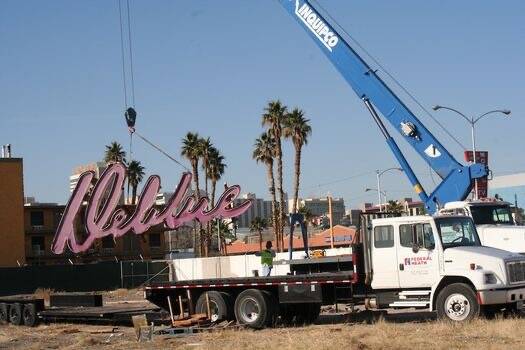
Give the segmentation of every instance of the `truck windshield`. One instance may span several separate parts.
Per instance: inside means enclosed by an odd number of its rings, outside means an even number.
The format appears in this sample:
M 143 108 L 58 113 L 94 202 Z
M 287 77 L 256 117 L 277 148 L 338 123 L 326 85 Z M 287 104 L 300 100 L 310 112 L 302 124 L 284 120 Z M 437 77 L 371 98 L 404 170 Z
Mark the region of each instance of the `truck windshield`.
M 514 224 L 513 219 L 510 208 L 507 206 L 471 206 L 470 209 L 474 221 L 477 225 L 484 224 L 505 224 L 512 225 Z
M 471 219 L 467 217 L 447 217 L 443 218 L 436 218 L 435 221 L 442 243 L 444 249 L 452 247 L 465 246 L 480 246 L 481 244 L 475 228 Z

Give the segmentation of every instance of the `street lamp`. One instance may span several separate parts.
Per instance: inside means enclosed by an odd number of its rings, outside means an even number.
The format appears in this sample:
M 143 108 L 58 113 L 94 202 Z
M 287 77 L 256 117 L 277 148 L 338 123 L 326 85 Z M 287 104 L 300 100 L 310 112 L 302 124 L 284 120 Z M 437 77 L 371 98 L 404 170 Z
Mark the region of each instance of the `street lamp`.
M 374 191 L 378 193 L 380 197 L 382 194 L 385 200 L 385 203 L 387 203 L 387 195 L 386 191 L 383 191 L 383 190 L 379 192 L 377 189 L 367 188 L 366 187 L 365 192 Z M 383 203 L 379 202 L 379 212 L 382 212 L 382 204 Z
M 439 105 L 435 105 L 433 108 L 434 112 L 440 109 L 444 109 L 452 111 L 458 114 L 464 118 L 471 126 L 472 151 L 473 153 L 473 163 L 476 163 L 476 150 L 475 129 L 475 125 L 479 120 L 488 115 L 492 114 L 496 114 L 510 115 L 511 111 L 507 109 L 500 109 L 492 110 L 488 112 L 482 114 L 476 117 L 472 117 L 470 118 L 461 112 L 453 108 Z M 474 199 L 478 199 L 478 183 L 476 178 L 475 181 Z
M 398 167 L 393 167 L 383 170 L 376 170 L 377 184 L 377 190 L 379 202 L 379 208 L 381 213 L 382 211 L 382 204 L 381 197 L 382 193 L 381 188 L 381 184 L 380 179 L 383 174 L 389 171 L 396 170 L 403 172 L 403 169 Z M 386 204 L 386 194 L 385 196 L 385 206 Z

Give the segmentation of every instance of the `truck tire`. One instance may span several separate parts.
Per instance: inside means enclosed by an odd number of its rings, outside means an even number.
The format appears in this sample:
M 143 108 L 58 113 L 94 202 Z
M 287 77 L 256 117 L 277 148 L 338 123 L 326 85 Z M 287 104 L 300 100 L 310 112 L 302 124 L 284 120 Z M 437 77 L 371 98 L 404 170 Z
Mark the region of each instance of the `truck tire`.
M 1 324 L 9 322 L 9 309 L 7 304 L 5 303 L 0 303 L 0 324 Z
M 210 304 L 211 318 L 212 322 L 218 322 L 224 320 L 229 320 L 233 319 L 233 313 L 232 300 L 231 296 L 227 293 L 214 291 L 207 291 Z M 196 313 L 207 313 L 206 296 L 206 291 L 200 295 L 197 301 L 196 306 Z
M 248 289 L 240 293 L 236 299 L 234 309 L 236 318 L 239 323 L 255 329 L 260 329 L 266 327 L 273 317 L 273 307 L 267 295 L 262 291 L 255 289 Z
M 30 304 L 25 304 L 23 308 L 22 315 L 23 322 L 25 326 L 32 327 L 36 326 L 38 323 L 38 317 L 35 304 L 29 303 Z
M 458 322 L 471 320 L 479 315 L 480 311 L 480 306 L 477 300 L 475 293 L 470 286 L 462 283 L 454 283 L 443 288 L 438 294 L 436 302 L 436 307 L 438 318 L 443 318 Z
M 9 320 L 11 324 L 16 325 L 21 325 L 22 323 L 22 305 L 19 303 L 14 303 L 10 305 L 9 310 Z
M 267 300 L 267 304 L 269 305 L 269 314 L 268 319 L 266 323 L 266 326 L 273 327 L 277 323 L 277 319 L 279 315 L 279 304 L 277 298 L 271 292 L 263 290 L 263 294 Z

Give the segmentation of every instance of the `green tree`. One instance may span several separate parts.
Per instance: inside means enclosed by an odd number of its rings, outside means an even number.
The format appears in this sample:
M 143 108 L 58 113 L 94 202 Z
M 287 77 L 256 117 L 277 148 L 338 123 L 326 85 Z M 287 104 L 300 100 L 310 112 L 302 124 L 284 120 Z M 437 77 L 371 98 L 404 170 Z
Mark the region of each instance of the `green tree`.
M 300 180 L 301 155 L 303 146 L 307 144 L 308 138 L 312 132 L 312 127 L 308 124 L 309 120 L 304 117 L 304 112 L 296 107 L 292 112 L 288 113 L 283 123 L 283 137 L 291 139 L 295 149 L 295 179 L 294 186 L 293 209 L 292 208 L 293 213 L 297 213 L 297 205 Z
M 104 147 L 106 148 L 105 152 L 104 161 L 108 164 L 116 163 L 120 162 L 121 163 L 125 163 L 126 161 L 126 153 L 118 142 L 114 141 Z
M 202 156 L 203 152 L 201 139 L 197 133 L 188 132 L 182 142 L 181 155 L 187 159 L 190 163 L 192 168 L 192 172 L 194 184 L 194 195 L 196 204 L 200 198 L 199 175 L 199 160 Z M 197 250 L 197 240 L 200 244 L 199 250 L 202 256 L 203 251 L 203 247 L 202 234 L 199 240 L 197 238 L 197 233 L 195 239 L 195 250 Z M 202 224 L 199 223 L 199 234 L 202 230 Z
M 137 193 L 137 189 L 139 184 L 143 179 L 145 174 L 145 168 L 141 165 L 140 161 L 132 160 L 129 164 L 127 168 L 128 186 L 131 186 L 132 190 L 131 204 L 134 205 L 136 204 Z
M 400 216 L 405 212 L 405 208 L 404 207 L 399 201 L 389 200 L 387 204 L 386 210 L 387 212 L 392 214 L 395 216 Z
M 265 108 L 262 117 L 262 125 L 268 127 L 271 134 L 275 141 L 275 150 L 274 155 L 277 160 L 277 190 L 279 193 L 279 213 L 277 217 L 278 221 L 277 244 L 279 250 L 282 251 L 283 241 L 284 219 L 283 221 L 285 206 L 283 184 L 283 173 L 282 150 L 281 140 L 282 134 L 282 125 L 287 113 L 287 107 L 278 100 L 274 100 L 269 102 Z
M 270 194 L 272 198 L 272 222 L 274 233 L 276 237 L 277 249 L 280 250 L 280 245 L 278 232 L 279 232 L 278 228 L 279 222 L 277 218 L 278 217 L 277 202 L 275 187 L 274 171 L 273 170 L 274 163 L 275 141 L 271 134 L 267 132 L 263 132 L 260 137 L 255 140 L 254 148 L 252 156 L 258 163 L 260 162 L 266 165 L 267 169 L 267 177 Z
M 266 220 L 259 217 L 256 217 L 251 221 L 250 226 L 250 232 L 257 232 L 259 236 L 259 241 L 260 251 L 262 251 L 262 231 L 266 229 L 267 227 L 267 222 Z

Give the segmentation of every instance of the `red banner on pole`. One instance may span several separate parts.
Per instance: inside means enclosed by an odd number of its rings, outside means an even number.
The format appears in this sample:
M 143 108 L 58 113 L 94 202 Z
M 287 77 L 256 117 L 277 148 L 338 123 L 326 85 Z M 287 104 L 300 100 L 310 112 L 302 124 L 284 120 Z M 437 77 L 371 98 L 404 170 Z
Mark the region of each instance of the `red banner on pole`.
M 488 181 L 487 177 L 477 179 L 477 187 L 478 189 L 477 194 L 477 198 L 486 198 L 488 195 Z M 476 163 L 484 164 L 488 166 L 488 151 L 476 151 Z M 474 162 L 473 155 L 473 151 L 464 151 L 465 160 L 468 162 Z

